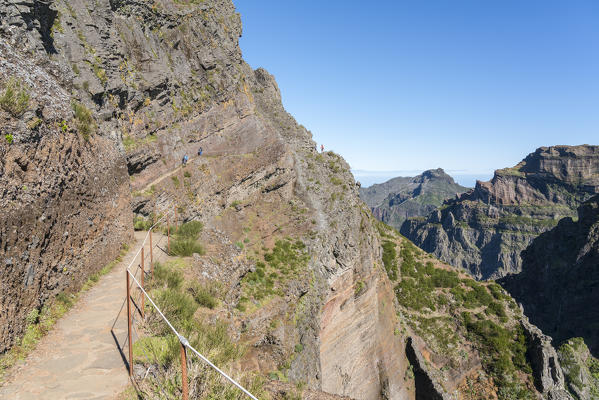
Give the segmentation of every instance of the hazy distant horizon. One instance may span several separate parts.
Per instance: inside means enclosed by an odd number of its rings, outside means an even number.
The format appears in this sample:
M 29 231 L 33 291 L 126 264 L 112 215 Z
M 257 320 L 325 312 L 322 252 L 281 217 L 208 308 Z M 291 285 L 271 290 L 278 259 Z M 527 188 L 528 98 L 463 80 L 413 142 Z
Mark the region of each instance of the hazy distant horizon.
M 351 171 L 357 181 L 361 183 L 362 187 L 367 187 L 374 184 L 383 183 L 395 177 L 413 177 L 418 175 L 426 170 L 406 170 L 384 171 L 376 171 L 368 170 L 352 169 Z M 445 170 L 446 173 L 453 177 L 456 182 L 463 186 L 473 188 L 477 180 L 484 181 L 490 180 L 493 176 L 494 171 L 482 172 L 472 172 L 460 170 Z

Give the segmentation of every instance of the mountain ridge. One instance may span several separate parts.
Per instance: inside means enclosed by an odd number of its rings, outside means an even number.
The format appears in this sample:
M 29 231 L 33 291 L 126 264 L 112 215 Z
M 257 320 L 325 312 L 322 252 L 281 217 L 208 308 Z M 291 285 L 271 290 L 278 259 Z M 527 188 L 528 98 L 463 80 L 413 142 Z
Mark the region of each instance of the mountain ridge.
M 408 220 L 401 227 L 400 232 L 425 250 L 430 252 L 445 261 L 468 270 L 479 279 L 496 278 L 519 271 L 521 266 L 520 253 L 536 236 L 556 225 L 558 220 L 564 217 L 575 217 L 577 206 L 599 191 L 599 146 L 582 145 L 542 147 L 530 154 L 520 163 L 514 167 L 497 170 L 489 182 L 477 182 L 475 188 L 454 199 L 448 200 L 441 208 L 425 217 Z
M 371 209 L 376 218 L 390 225 L 399 230 L 403 222 L 409 217 L 422 216 L 427 214 L 441 205 L 445 199 L 454 196 L 468 189 L 458 184 L 441 168 L 428 170 L 414 177 L 396 177 L 385 182 L 360 189 L 360 196 Z

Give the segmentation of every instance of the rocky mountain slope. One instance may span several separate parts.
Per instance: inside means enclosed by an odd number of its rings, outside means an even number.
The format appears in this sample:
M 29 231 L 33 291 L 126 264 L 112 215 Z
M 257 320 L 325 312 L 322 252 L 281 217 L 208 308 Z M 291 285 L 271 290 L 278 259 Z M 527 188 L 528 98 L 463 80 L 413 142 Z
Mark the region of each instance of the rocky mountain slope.
M 399 230 L 404 221 L 410 217 L 424 216 L 442 205 L 444 200 L 465 192 L 469 189 L 456 183 L 452 177 L 445 173 L 443 169 L 439 168 L 434 170 L 428 170 L 415 177 L 397 177 L 383 183 L 360 189 L 360 196 L 370 208 L 376 218 Z
M 0 354 L 12 346 L 23 333 L 28 314 L 64 291 L 76 290 L 92 274 L 117 257 L 122 244 L 132 235 L 129 180 L 125 160 L 110 139 L 96 134 L 85 140 L 75 127 L 81 122 L 74 114 L 71 102 L 76 100 L 61 80 L 64 70 L 40 56 L 39 63 L 32 63 L 33 54 L 45 53 L 36 30 L 28 32 L 24 29 L 31 21 L 10 17 L 6 15 L 9 6 L 5 3 L 0 8 L 1 31 L 0 46 L 0 203 L 0 293 Z M 18 9 L 23 12 L 27 6 L 19 5 Z M 31 41 L 24 39 L 32 34 Z
M 0 6 L 2 26 L 0 95 L 15 92 L 2 116 L 3 199 L 11 211 L 1 225 L 2 273 L 3 341 L 6 348 L 19 337 L 29 311 L 64 291 L 72 291 L 116 252 L 134 224 L 140 230 L 174 208 L 178 219 L 169 221 L 177 235 L 173 240 L 172 260 L 160 266 L 148 289 L 176 325 L 222 367 L 242 377 L 263 399 L 303 395 L 317 400 L 342 396 L 359 399 L 544 398 L 569 398 L 564 392 L 560 366 L 549 340 L 523 318 L 512 299 L 496 285 L 478 282 L 425 254 L 391 229 L 376 221 L 360 198 L 347 162 L 333 152 L 317 153 L 310 133 L 285 112 L 275 79 L 263 69 L 253 70 L 243 61 L 238 43 L 242 23 L 231 1 L 58 0 L 50 3 L 11 0 Z M 169 346 L 177 341 L 162 330 L 147 328 L 148 337 L 136 344 L 158 343 L 172 379 L 167 386 L 173 399 L 180 395 Z M 196 368 L 189 371 L 197 397 L 227 397 L 229 387 L 212 382 L 208 371 Z M 178 227 L 184 222 L 194 222 L 193 241 Z M 151 398 L 153 374 L 144 381 Z M 185 153 L 192 157 L 187 166 L 179 166 Z M 33 101 L 21 101 L 24 87 Z M 27 257 L 38 264 L 31 274 Z M 24 104 L 24 113 L 10 114 Z M 134 371 L 145 361 L 136 359 Z
M 530 154 L 517 166 L 496 171 L 492 180 L 488 182 L 478 182 L 475 188 L 456 199 L 447 201 L 440 209 L 423 218 L 410 219 L 402 225 L 401 232 L 420 247 L 455 266 L 466 268 L 478 279 L 497 278 L 509 273 L 519 272 L 521 268 L 520 252 L 526 248 L 535 237 L 555 226 L 561 218 L 575 216 L 577 206 L 599 191 L 599 146 L 565 146 L 543 147 Z
M 503 278 L 500 282 L 512 295 L 517 301 L 523 304 L 525 312 L 534 324 L 538 325 L 544 332 L 552 336 L 558 343 L 574 337 L 582 337 L 594 355 L 599 355 L 599 309 L 593 306 L 599 303 L 599 196 L 595 196 L 579 207 L 577 221 L 570 218 L 563 218 L 556 227 L 536 238 L 522 254 L 522 272 Z

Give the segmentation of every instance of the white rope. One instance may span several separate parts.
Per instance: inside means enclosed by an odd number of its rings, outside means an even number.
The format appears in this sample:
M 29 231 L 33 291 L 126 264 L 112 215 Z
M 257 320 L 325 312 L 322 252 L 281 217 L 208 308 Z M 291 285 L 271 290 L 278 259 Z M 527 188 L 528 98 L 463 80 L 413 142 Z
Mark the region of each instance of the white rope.
M 218 372 L 248 396 L 254 400 L 259 400 L 225 373 L 217 367 L 206 358 L 190 345 L 188 341 L 184 337 L 180 337 L 181 342 L 184 346 L 188 348 L 204 361 L 206 363 Z
M 133 260 L 127 268 L 127 272 L 162 318 L 173 332 L 178 338 L 182 345 L 188 348 L 206 363 L 253 400 L 259 400 L 233 379 L 206 358 L 190 345 L 189 341 L 176 330 L 154 302 L 129 269 L 129 267 L 133 264 Z M 158 222 L 152 226 L 148 232 L 149 233 L 158 223 Z M 145 238 L 144 243 L 145 245 Z
M 127 271 L 137 285 L 160 315 L 167 324 L 176 335 L 178 337 L 180 336 L 178 332 L 177 331 L 168 320 L 157 306 L 137 280 L 133 274 L 132 275 L 131 271 L 127 270 Z

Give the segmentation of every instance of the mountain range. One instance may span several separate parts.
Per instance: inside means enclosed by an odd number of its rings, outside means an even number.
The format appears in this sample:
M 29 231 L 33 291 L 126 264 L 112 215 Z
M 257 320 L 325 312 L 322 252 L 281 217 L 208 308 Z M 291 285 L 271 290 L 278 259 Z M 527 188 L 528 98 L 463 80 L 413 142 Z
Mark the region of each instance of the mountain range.
M 360 196 L 370 208 L 376 218 L 399 230 L 404 221 L 408 218 L 428 215 L 432 211 L 441 206 L 446 199 L 457 196 L 469 189 L 458 184 L 443 169 L 439 168 L 432 170 L 428 170 L 415 177 L 397 177 L 383 183 L 360 189 Z

